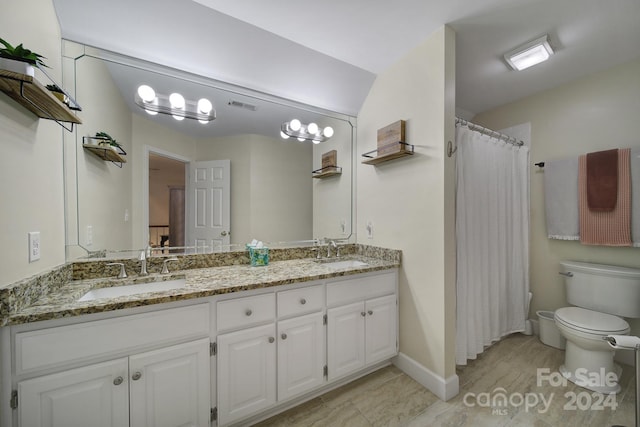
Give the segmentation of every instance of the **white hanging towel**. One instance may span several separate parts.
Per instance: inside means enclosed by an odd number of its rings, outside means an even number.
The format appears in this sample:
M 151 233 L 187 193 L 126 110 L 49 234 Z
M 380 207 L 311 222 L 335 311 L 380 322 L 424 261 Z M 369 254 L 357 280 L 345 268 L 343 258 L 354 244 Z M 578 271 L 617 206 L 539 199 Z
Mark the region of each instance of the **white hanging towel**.
M 546 161 L 544 168 L 544 186 L 547 233 L 549 239 L 572 240 L 579 240 L 579 214 L 578 191 L 578 157 L 566 159 Z

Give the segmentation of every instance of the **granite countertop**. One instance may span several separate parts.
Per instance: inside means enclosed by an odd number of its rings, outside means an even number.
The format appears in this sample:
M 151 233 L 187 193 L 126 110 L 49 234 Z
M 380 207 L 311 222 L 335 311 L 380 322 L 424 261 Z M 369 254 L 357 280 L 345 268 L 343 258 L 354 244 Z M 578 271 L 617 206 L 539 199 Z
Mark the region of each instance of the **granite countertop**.
M 366 263 L 366 266 L 348 267 L 337 269 L 313 259 L 296 259 L 271 262 L 268 266 L 254 267 L 247 265 L 236 265 L 175 271 L 169 274 L 152 274 L 142 277 L 134 276 L 126 279 L 104 278 L 69 281 L 52 292 L 35 300 L 30 304 L 16 312 L 10 313 L 3 320 L 3 325 L 14 325 L 33 322 L 123 309 L 197 298 L 316 280 L 332 278 L 399 267 L 401 262 L 363 256 L 348 256 L 334 261 L 355 259 Z M 106 287 L 180 279 L 185 278 L 185 286 L 177 289 L 81 302 L 77 300 L 90 290 Z

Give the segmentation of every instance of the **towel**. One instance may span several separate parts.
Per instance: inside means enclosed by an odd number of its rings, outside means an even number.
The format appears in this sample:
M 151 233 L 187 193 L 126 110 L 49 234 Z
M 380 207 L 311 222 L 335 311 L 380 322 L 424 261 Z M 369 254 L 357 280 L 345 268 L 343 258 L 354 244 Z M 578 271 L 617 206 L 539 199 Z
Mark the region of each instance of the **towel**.
M 631 148 L 630 158 L 631 167 L 631 194 L 632 204 L 631 213 L 632 211 L 631 224 L 632 229 L 631 233 L 633 246 L 640 247 L 640 147 Z
M 544 170 L 544 189 L 546 222 L 548 239 L 579 240 L 578 185 L 578 157 L 568 159 L 547 161 Z
M 618 149 L 588 153 L 586 157 L 587 167 L 587 199 L 589 209 L 593 211 L 612 211 L 616 205 L 618 186 Z
M 578 183 L 579 187 L 580 237 L 581 243 L 589 245 L 631 246 L 631 205 L 630 160 L 630 149 L 618 149 L 618 194 L 615 209 L 607 212 L 589 210 L 587 198 L 587 160 L 586 155 L 579 156 L 579 174 Z

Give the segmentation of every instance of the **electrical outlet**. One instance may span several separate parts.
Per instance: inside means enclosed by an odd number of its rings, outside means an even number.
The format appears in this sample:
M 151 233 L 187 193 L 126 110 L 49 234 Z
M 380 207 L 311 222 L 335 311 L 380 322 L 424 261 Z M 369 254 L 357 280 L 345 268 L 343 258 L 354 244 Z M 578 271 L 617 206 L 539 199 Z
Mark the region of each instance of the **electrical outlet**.
M 368 239 L 372 239 L 373 237 L 373 223 L 372 221 L 368 221 L 366 226 L 367 236 Z
M 91 246 L 93 242 L 93 230 L 91 225 L 88 225 L 86 228 L 86 244 L 87 246 Z
M 29 244 L 29 262 L 33 262 L 39 260 L 41 251 L 40 242 L 40 232 L 28 232 Z

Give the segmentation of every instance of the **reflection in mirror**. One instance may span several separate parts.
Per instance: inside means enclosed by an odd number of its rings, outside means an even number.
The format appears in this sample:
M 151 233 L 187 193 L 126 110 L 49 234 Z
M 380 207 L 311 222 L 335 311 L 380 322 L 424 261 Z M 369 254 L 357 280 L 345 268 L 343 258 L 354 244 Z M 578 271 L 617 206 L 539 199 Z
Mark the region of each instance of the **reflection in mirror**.
M 133 256 L 137 251 L 152 246 L 157 254 L 178 250 L 185 253 L 242 250 L 247 242 L 256 239 L 272 245 L 287 246 L 310 242 L 315 238 L 350 238 L 352 225 L 353 118 L 267 96 L 176 70 L 81 46 L 82 54 L 76 55 L 72 63 L 74 81 L 64 85 L 75 88 L 75 96 L 84 107 L 74 141 L 65 141 L 65 154 L 67 189 L 77 189 L 77 195 L 69 194 L 67 202 L 68 259 L 90 256 Z M 177 120 L 166 114 L 149 114 L 134 102 L 137 88 L 144 83 L 160 93 L 180 92 L 187 100 L 210 99 L 217 118 L 205 124 L 193 119 Z M 105 131 L 121 144 L 127 154 L 121 169 L 83 148 L 83 136 L 92 136 Z M 318 144 L 280 136 L 281 125 L 296 118 L 304 124 L 315 123 L 322 129 L 330 125 L 334 136 Z M 322 168 L 322 155 L 336 149 L 338 166 L 343 172 L 323 179 L 312 179 L 312 171 Z

